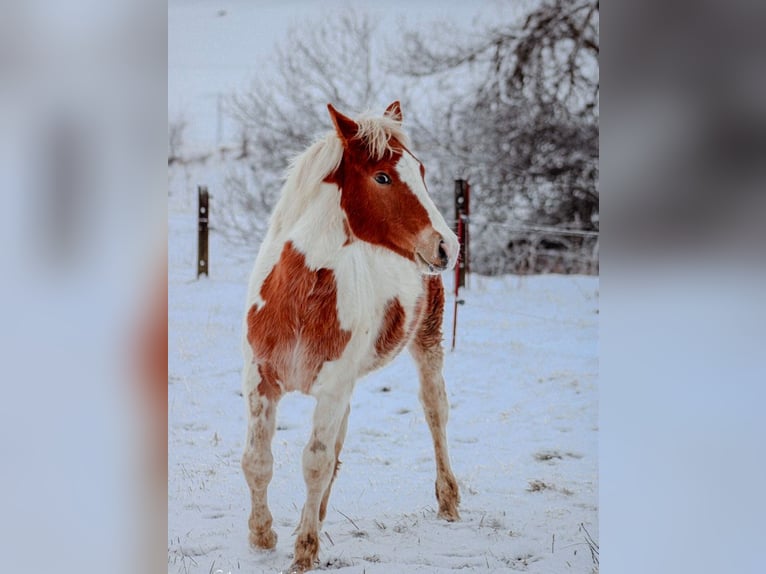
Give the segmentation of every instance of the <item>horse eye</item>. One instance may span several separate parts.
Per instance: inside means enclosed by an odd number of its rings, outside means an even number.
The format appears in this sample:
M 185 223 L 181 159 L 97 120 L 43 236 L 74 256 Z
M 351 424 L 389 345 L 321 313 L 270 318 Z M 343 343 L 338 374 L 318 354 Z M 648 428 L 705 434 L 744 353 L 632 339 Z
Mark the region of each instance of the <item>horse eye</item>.
M 390 176 L 385 173 L 380 172 L 375 175 L 374 178 L 377 183 L 386 185 L 391 184 L 392 180 L 391 180 Z

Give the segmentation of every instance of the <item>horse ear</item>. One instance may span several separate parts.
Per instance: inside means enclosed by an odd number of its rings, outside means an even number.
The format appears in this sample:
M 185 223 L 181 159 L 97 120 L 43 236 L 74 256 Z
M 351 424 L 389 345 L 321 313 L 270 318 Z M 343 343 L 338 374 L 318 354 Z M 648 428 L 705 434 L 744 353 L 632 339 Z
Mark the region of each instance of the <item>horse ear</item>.
M 388 116 L 398 122 L 402 122 L 402 115 L 400 102 L 397 100 L 392 103 L 387 107 L 385 111 L 385 115 Z
M 353 138 L 355 137 L 358 131 L 358 125 L 354 120 L 344 115 L 335 109 L 332 105 L 328 103 L 328 109 L 336 129 L 338 135 L 345 145 Z

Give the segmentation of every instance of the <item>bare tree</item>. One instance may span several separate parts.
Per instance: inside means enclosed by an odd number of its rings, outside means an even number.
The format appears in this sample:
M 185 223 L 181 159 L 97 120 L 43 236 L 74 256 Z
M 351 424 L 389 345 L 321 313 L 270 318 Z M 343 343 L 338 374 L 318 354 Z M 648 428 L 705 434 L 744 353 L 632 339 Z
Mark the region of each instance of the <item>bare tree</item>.
M 234 95 L 229 108 L 241 127 L 242 140 L 246 145 L 246 167 L 239 167 L 227 177 L 223 213 L 227 220 L 221 229 L 232 239 L 243 239 L 252 244 L 265 230 L 265 219 L 276 201 L 284 172 L 291 158 L 308 146 L 316 135 L 328 129 L 327 103 L 331 102 L 342 110 L 359 111 L 378 105 L 383 87 L 382 76 L 376 73 L 374 46 L 375 25 L 368 15 L 350 9 L 317 23 L 311 22 L 290 29 L 284 41 L 277 47 L 273 70 L 266 70 L 256 79 L 248 92 Z
M 228 176 L 221 203 L 225 223 L 220 229 L 232 238 L 254 245 L 265 230 L 266 217 L 275 203 L 288 161 L 307 146 L 316 134 L 327 129 L 326 102 L 332 102 L 344 110 L 360 110 L 377 106 L 389 99 L 411 100 L 406 121 L 416 147 L 428 167 L 427 180 L 436 204 L 450 214 L 452 181 L 457 176 L 472 181 L 472 269 L 486 273 L 555 271 L 566 272 L 594 272 L 595 237 L 586 234 L 598 231 L 598 23 L 598 0 L 543 0 L 516 21 L 495 21 L 478 33 L 466 34 L 456 25 L 442 25 L 402 31 L 385 53 L 383 66 L 378 61 L 375 26 L 368 15 L 351 10 L 293 28 L 275 52 L 274 68 L 260 74 L 249 92 L 232 97 L 229 108 L 238 121 L 242 141 L 241 160 Z M 582 233 L 566 236 L 543 232 L 540 228 L 576 229 Z M 534 225 L 537 229 L 520 241 L 518 225 Z
M 513 261 L 530 260 L 516 253 L 520 244 L 513 224 L 557 227 L 585 231 L 598 231 L 598 110 L 599 86 L 598 63 L 599 48 L 598 29 L 599 4 L 597 0 L 545 0 L 518 21 L 494 23 L 479 34 L 468 35 L 452 28 L 440 35 L 419 30 L 404 33 L 402 52 L 391 56 L 390 71 L 419 81 L 436 78 L 451 95 L 433 109 L 434 116 L 416 133 L 424 139 L 420 146 L 432 151 L 436 164 L 473 182 L 473 269 L 492 273 L 522 270 Z M 577 264 L 562 263 L 565 254 L 582 256 L 581 272 L 592 272 L 595 237 L 577 234 L 562 241 L 560 235 L 533 233 L 531 250 L 548 252 L 549 257 L 535 258 L 537 262 L 556 260 L 556 265 L 537 263 L 528 272 L 557 269 L 578 270 Z

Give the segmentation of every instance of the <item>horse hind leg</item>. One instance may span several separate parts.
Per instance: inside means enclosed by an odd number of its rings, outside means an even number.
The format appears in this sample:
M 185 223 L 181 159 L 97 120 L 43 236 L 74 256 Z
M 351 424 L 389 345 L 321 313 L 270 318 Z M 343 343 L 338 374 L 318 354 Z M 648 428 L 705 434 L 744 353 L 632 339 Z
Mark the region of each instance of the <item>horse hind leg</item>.
M 272 527 L 273 519 L 267 503 L 267 489 L 273 475 L 273 456 L 271 450 L 271 444 L 275 430 L 277 405 L 282 393 L 272 372 L 267 366 L 248 363 L 245 368 L 245 378 L 243 389 L 248 405 L 248 426 L 244 452 L 242 458 L 242 467 L 251 495 L 251 511 L 248 523 L 250 543 L 257 548 L 270 549 L 275 547 L 278 537 Z
M 322 523 L 326 516 L 327 507 L 333 483 L 336 477 L 341 464 L 339 457 L 341 452 L 347 431 L 348 419 L 350 411 L 350 404 L 346 410 L 344 417 L 335 442 L 335 467 L 329 484 L 322 499 L 319 512 L 319 522 Z
M 443 363 L 442 332 L 441 328 L 443 315 L 444 299 L 443 285 L 439 277 L 432 277 L 428 279 L 427 308 L 423 319 L 409 348 L 418 368 L 420 383 L 420 391 L 419 396 L 433 440 L 436 468 L 435 492 L 439 507 L 438 516 L 449 521 L 459 520 L 458 505 L 460 501 L 459 489 L 450 464 L 446 436 L 446 428 L 449 407 L 442 373 Z

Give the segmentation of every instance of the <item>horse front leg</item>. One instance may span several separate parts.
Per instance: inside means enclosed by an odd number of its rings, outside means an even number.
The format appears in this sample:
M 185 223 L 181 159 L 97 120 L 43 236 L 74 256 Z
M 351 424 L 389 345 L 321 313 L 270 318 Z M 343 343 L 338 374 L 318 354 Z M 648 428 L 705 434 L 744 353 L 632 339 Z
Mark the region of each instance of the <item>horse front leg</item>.
M 433 440 L 436 466 L 435 492 L 439 507 L 438 516 L 449 521 L 459 520 L 458 506 L 460 499 L 458 485 L 451 468 L 448 452 L 446 433 L 449 407 L 442 373 L 443 363 L 442 333 L 441 329 L 444 303 L 444 290 L 440 277 L 429 277 L 427 285 L 427 305 L 426 312 L 413 340 L 408 347 L 417 365 L 420 382 L 419 396 Z
M 251 511 L 249 519 L 249 540 L 253 546 L 263 549 L 271 549 L 276 545 L 277 536 L 272 527 L 272 517 L 267 500 L 267 489 L 273 475 L 273 456 L 271 450 L 272 439 L 275 431 L 277 405 L 282 393 L 268 366 L 248 363 L 245 368 L 245 376 L 243 391 L 248 407 L 248 426 L 245 447 L 241 462 L 243 471 L 251 494 Z
M 349 411 L 350 385 L 348 389 L 332 392 L 323 391 L 318 394 L 314 413 L 312 434 L 303 452 L 302 462 L 307 494 L 297 531 L 294 560 L 289 570 L 290 574 L 297 574 L 311 569 L 318 556 L 319 548 L 319 528 L 325 513 L 320 517 L 320 509 L 325 511 L 330 488 L 337 466 L 337 460 L 342 442 L 341 434 L 345 435 L 345 428 Z

